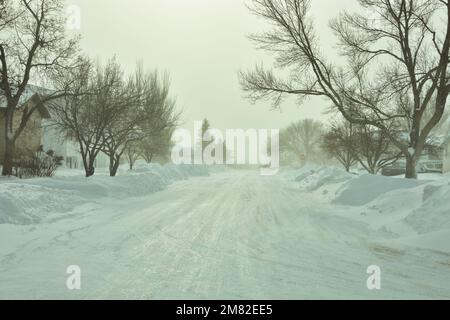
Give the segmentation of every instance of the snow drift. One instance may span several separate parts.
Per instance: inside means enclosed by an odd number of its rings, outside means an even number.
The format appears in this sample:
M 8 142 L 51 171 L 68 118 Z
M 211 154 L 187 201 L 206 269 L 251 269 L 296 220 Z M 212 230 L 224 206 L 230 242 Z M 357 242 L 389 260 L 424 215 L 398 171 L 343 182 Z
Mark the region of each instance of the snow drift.
M 133 171 L 128 171 L 123 167 L 119 176 L 112 178 L 105 172 L 88 179 L 83 176 L 81 171 L 62 171 L 57 177 L 22 180 L 11 178 L 0 180 L 0 224 L 8 223 L 25 225 L 39 223 L 50 215 L 58 215 L 71 212 L 78 206 L 104 198 L 113 198 L 118 199 L 143 196 L 162 190 L 174 181 L 187 179 L 191 177 L 208 175 L 206 168 L 202 166 L 186 165 L 169 165 L 163 166 L 155 164 L 148 165 L 140 162 Z
M 434 180 L 411 180 L 398 177 L 388 177 L 365 174 L 351 174 L 337 168 L 321 167 L 305 167 L 304 169 L 296 170 L 289 173 L 288 177 L 297 183 L 301 190 L 310 192 L 312 196 L 320 197 L 324 201 L 329 203 L 334 209 L 335 214 L 367 223 L 372 229 L 380 231 L 405 244 L 450 252 L 450 175 L 444 175 Z
M 384 194 L 397 190 L 403 190 L 417 187 L 425 183 L 422 181 L 407 179 L 392 178 L 381 176 L 376 176 L 368 174 L 364 174 L 345 182 L 339 192 L 334 202 L 334 203 L 338 204 L 356 206 L 368 204 Z

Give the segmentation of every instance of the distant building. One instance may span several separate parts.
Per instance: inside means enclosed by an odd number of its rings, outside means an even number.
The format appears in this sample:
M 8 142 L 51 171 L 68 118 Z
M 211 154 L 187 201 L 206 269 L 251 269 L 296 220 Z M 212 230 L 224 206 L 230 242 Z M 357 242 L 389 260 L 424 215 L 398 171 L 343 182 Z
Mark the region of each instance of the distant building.
M 428 138 L 425 146 L 421 156 L 419 162 L 426 167 L 427 170 L 432 171 L 440 172 L 444 172 L 445 149 L 445 145 L 446 137 L 441 135 L 437 136 L 433 135 Z

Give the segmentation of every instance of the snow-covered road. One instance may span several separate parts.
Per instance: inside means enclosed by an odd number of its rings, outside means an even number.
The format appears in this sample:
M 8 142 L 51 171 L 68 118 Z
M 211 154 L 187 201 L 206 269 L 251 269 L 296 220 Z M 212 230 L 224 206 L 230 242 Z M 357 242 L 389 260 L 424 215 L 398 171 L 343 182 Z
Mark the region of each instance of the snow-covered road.
M 71 217 L 35 226 L 0 225 L 0 245 L 7 254 L 0 256 L 0 298 L 48 298 L 65 299 L 92 298 L 147 299 L 184 298 L 189 299 L 268 298 L 272 299 L 349 298 L 450 298 L 450 256 L 445 253 L 391 244 L 385 234 L 369 230 L 365 224 L 342 217 L 342 212 L 351 208 L 333 205 L 298 189 L 297 185 L 281 176 L 263 177 L 254 172 L 239 171 L 215 174 L 174 183 L 165 190 L 145 197 L 111 200 L 88 204 L 76 210 Z M 77 264 L 81 269 L 82 290 L 69 291 L 66 287 L 66 267 Z M 381 269 L 382 288 L 378 291 L 369 291 L 366 286 L 367 267 L 371 265 L 378 265 Z M 7 250 L 8 242 L 19 244 L 17 248 Z

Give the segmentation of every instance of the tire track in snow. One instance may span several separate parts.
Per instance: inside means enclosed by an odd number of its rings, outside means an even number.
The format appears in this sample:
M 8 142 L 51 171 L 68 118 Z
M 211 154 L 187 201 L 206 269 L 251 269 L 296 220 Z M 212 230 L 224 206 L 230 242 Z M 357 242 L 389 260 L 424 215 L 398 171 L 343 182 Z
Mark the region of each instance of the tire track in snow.
M 261 177 L 257 173 L 237 171 L 177 182 L 164 191 L 145 197 L 107 203 L 87 216 L 78 216 L 68 220 L 61 220 L 31 232 L 32 237 L 40 236 L 36 243 L 30 242 L 16 253 L 17 258 L 2 266 L 0 298 L 10 296 L 50 298 L 133 298 L 137 299 L 174 298 L 220 299 L 245 298 L 299 299 L 308 298 L 408 298 L 450 297 L 450 269 L 447 257 L 440 253 L 412 248 L 401 248 L 377 241 L 377 233 L 369 231 L 363 224 L 332 214 L 336 207 L 309 196 L 281 177 Z M 79 292 L 69 292 L 64 289 L 64 265 L 78 263 L 83 269 L 83 289 Z M 378 263 L 383 269 L 383 290 L 377 294 L 366 289 L 366 267 Z

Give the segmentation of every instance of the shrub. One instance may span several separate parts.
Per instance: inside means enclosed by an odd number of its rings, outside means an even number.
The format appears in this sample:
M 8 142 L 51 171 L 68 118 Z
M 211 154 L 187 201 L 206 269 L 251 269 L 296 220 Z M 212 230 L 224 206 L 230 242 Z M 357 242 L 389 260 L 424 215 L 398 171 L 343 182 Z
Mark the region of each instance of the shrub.
M 37 151 L 27 156 L 22 156 L 17 160 L 15 162 L 15 174 L 18 178 L 45 177 L 51 177 L 55 174 L 58 167 L 62 165 L 63 157 L 57 156 L 53 150 L 44 151 L 43 146 L 40 146 Z

